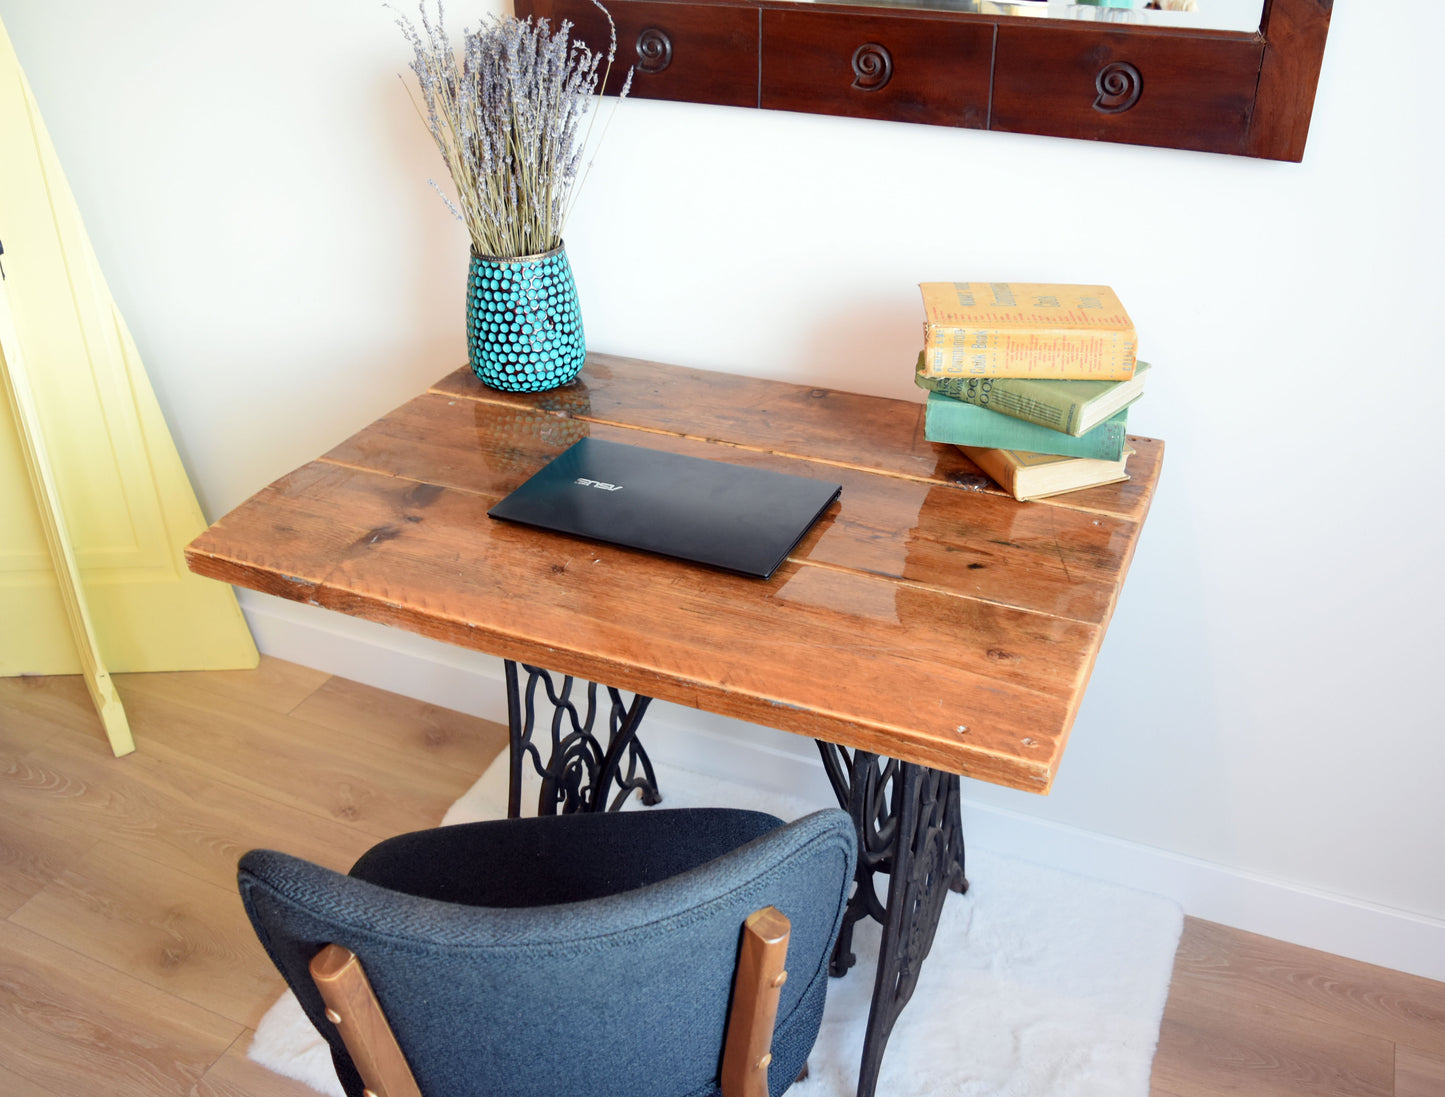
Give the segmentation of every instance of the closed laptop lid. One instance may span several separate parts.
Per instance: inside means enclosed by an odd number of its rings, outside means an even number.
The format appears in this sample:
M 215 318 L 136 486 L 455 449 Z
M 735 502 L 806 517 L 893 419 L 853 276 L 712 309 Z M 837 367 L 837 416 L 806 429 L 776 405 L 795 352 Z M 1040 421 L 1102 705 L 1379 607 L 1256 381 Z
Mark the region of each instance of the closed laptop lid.
M 589 438 L 580 440 L 489 510 L 489 516 L 669 556 L 767 579 L 841 491 L 841 484 Z

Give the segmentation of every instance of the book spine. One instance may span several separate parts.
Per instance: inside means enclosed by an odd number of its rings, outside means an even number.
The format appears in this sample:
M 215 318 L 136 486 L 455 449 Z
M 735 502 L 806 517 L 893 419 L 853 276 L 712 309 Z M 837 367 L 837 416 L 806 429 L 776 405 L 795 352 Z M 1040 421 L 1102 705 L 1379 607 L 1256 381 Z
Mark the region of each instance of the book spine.
M 964 447 L 965 454 L 1005 492 L 1020 501 L 1024 501 L 1018 481 L 1018 468 L 997 449 L 987 448 Z
M 936 377 L 987 376 L 1065 379 L 1126 380 L 1132 377 L 1135 364 L 1135 341 L 1131 332 L 1098 332 L 1094 333 L 1043 330 L 1007 332 L 959 329 L 925 325 L 925 375 Z
M 925 415 L 925 436 L 928 441 L 977 447 L 1020 450 L 1053 455 L 1115 460 L 1124 453 L 1127 411 L 1122 411 L 1082 436 L 1076 437 L 952 399 L 940 394 L 929 394 Z
M 915 378 L 921 387 L 961 401 L 1076 437 L 1080 434 L 1079 425 L 1084 408 L 1083 402 L 1062 397 L 1048 386 L 1038 384 L 1036 379 L 1021 378 L 931 377 L 920 374 Z

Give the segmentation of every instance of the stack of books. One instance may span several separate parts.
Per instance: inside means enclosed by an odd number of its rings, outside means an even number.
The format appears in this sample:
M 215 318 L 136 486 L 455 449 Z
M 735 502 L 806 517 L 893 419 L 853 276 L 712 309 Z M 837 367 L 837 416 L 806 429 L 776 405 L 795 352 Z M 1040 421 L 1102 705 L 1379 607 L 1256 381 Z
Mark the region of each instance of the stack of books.
M 1004 283 L 924 283 L 925 341 L 916 365 L 915 382 L 928 391 L 924 433 L 928 440 L 956 445 L 1016 499 L 1029 500 L 1127 479 L 1127 409 L 1142 395 L 1149 365 L 1136 359 L 1135 328 L 1114 292 L 1105 286 Z

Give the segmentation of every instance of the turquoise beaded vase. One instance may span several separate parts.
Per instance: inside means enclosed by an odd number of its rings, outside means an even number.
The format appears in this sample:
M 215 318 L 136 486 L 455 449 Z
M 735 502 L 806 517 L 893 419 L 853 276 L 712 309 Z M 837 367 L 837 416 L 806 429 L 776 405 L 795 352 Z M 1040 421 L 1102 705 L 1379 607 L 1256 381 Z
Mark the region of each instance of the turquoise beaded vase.
M 484 384 L 497 389 L 520 392 L 544 391 L 565 385 L 576 377 L 585 359 L 584 332 L 576 286 L 563 245 L 546 253 L 512 258 L 487 257 L 472 253 L 469 271 L 467 299 L 467 337 L 471 369 Z

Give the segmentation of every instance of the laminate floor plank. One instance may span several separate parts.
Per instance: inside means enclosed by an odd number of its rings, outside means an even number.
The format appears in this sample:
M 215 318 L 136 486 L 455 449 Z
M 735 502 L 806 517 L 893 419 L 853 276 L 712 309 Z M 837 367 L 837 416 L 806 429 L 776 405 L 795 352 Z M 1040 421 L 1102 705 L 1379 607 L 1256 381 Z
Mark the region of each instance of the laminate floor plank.
M 117 676 L 141 749 L 122 760 L 110 755 L 79 677 L 0 680 L 0 902 L 0 930 L 33 943 L 0 957 L 0 1061 L 17 1081 L 0 1072 L 0 1092 L 21 1097 L 61 1097 L 90 1092 L 150 1094 L 228 1092 L 265 1097 L 299 1097 L 311 1091 L 264 1071 L 244 1058 L 254 1023 L 284 987 L 252 934 L 234 889 L 235 858 L 247 847 L 269 845 L 343 869 L 382 834 L 434 824 L 491 757 L 484 749 L 476 773 L 433 761 L 407 744 L 389 749 L 286 714 L 325 684 L 325 675 L 264 661 L 258 672 Z M 51 1016 L 83 1033 L 113 1033 L 116 1046 L 91 1055 L 80 1041 L 38 1039 L 23 1026 L 35 1016 Z M 384 706 L 401 729 L 427 724 L 461 728 L 388 695 Z M 183 1031 L 188 1011 L 218 1026 L 199 1050 Z M 326 791 L 349 779 L 357 811 L 336 810 Z M 52 955 L 81 984 L 71 996 L 50 971 Z M 91 983 L 126 989 L 88 1001 L 82 985 Z M 133 1040 L 124 1019 L 128 1008 L 142 1032 Z M 48 1002 L 39 988 L 55 986 L 61 1006 Z M 386 812 L 372 810 L 380 798 L 396 801 Z M 255 677 L 255 696 L 244 687 L 247 674 Z M 278 766 L 296 779 L 276 781 Z
M 0 1065 L 0 1092 L 9 1097 L 68 1097 L 56 1091 L 45 1088 L 36 1083 L 9 1070 L 4 1065 Z
M 376 839 L 434 824 L 430 805 L 420 802 L 417 794 L 435 774 L 447 775 L 448 803 L 464 792 L 479 771 L 468 773 L 403 745 L 358 753 L 354 735 L 279 714 L 265 704 L 253 704 L 208 685 L 212 674 L 238 675 L 252 672 L 188 672 L 174 674 L 117 676 L 117 685 L 139 748 L 147 757 L 206 773 L 222 784 L 326 818 L 355 824 Z M 0 699 L 13 702 L 20 714 L 24 736 L 15 746 L 25 750 L 56 741 L 55 729 L 70 728 L 68 736 L 84 755 L 115 762 L 96 723 L 83 682 L 76 676 L 31 680 L 19 686 L 16 679 L 1 680 Z M 225 753 L 230 764 L 217 767 L 212 760 Z M 95 732 L 75 732 L 94 723 Z
M 325 727 L 286 718 L 279 723 L 268 714 L 210 703 L 194 691 L 183 699 L 123 692 L 133 728 L 148 726 L 141 749 L 159 759 L 193 768 L 254 795 L 351 824 L 378 839 L 433 825 L 441 818 L 437 809 L 438 789 L 446 799 L 441 808 L 464 792 L 477 776 L 404 750 L 375 747 L 360 751 L 357 738 Z
M 255 1035 L 254 1030 L 246 1030 L 200 1080 L 191 1097 L 317 1097 L 317 1091 L 302 1083 L 276 1074 L 248 1059 L 245 1053 Z
M 1436 1051 L 1429 1053 L 1405 1046 L 1397 1046 L 1395 1065 L 1395 1086 L 1394 1097 L 1440 1097 L 1445 1094 L 1445 1046 L 1437 1047 Z M 1445 1045 L 1445 1033 L 1441 1033 L 1440 1045 Z
M 1394 1046 L 1388 1041 L 1307 1019 L 1264 1005 L 1238 1004 L 1230 1008 L 1171 999 L 1164 1016 L 1152 1077 L 1158 1093 L 1179 1097 L 1211 1097 L 1226 1093 L 1242 1093 L 1254 1097 L 1393 1097 Z
M 185 1097 L 206 1071 L 236 1039 L 241 1026 L 159 990 L 6 920 L 0 923 L 0 1064 L 31 1084 L 60 1095 L 105 1094 L 109 1097 Z
M 507 728 L 498 723 L 406 698 L 374 687 L 333 677 L 301 703 L 291 714 L 309 722 L 357 736 L 390 749 L 400 748 L 453 766 L 476 778 L 507 745 Z
M 98 757 L 114 758 L 101 723 L 80 675 L 68 676 L 22 676 L 0 679 L 0 709 L 5 750 L 12 753 L 23 753 L 60 739 L 73 743 L 76 749 Z
M 121 674 L 114 676 L 119 685 L 138 691 L 154 691 L 178 682 L 206 690 L 218 696 L 283 714 L 289 713 L 332 678 L 328 673 L 263 655 L 256 669 L 211 671 L 201 675 L 191 672 L 154 672 Z
M 9 819 L 20 819 L 60 840 L 61 835 L 76 841 L 103 833 L 126 848 L 224 887 L 234 887 L 236 860 L 245 850 L 258 847 L 279 848 L 336 868 L 347 869 L 374 840 L 354 827 L 290 804 L 269 801 L 260 811 L 256 795 L 202 771 L 139 751 L 122 759 L 94 757 L 52 746 L 33 751 L 0 772 L 0 803 Z
M 278 995 L 278 976 L 244 917 L 236 917 L 241 908 L 234 885 L 223 887 L 148 861 L 109 842 L 101 842 L 9 917 L 11 923 L 106 964 L 115 970 L 243 1027 L 254 1027 Z
M 95 845 L 95 839 L 79 833 L 71 837 L 34 826 L 6 811 L 0 825 L 0 918 L 7 917 L 60 875 L 66 866 Z
M 1229 1009 L 1248 1004 L 1261 1004 L 1328 1024 L 1343 1025 L 1388 1041 L 1445 1052 L 1445 985 L 1200 920 L 1191 920 L 1183 935 L 1176 960 L 1175 981 L 1188 980 L 1192 999 Z

